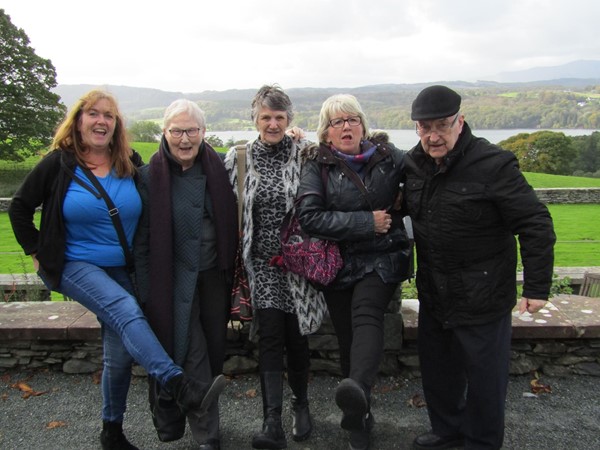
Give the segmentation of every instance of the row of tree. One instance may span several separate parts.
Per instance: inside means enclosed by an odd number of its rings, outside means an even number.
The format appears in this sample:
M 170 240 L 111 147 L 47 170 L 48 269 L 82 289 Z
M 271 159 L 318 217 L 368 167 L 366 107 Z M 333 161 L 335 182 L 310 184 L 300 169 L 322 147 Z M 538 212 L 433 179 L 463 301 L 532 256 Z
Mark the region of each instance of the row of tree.
M 499 143 L 502 147 L 515 153 L 519 162 L 522 171 L 563 175 L 570 175 L 600 178 L 600 132 L 594 132 L 590 135 L 572 137 L 560 132 L 542 131 L 533 133 L 521 133 Z

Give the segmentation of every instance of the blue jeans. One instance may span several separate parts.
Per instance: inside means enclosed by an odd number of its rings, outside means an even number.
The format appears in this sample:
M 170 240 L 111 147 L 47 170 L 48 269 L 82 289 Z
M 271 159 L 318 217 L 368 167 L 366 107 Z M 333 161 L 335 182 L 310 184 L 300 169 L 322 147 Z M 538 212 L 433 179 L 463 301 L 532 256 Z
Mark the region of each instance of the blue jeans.
M 104 368 L 102 380 L 103 402 L 103 420 L 122 422 L 131 375 L 131 366 L 133 359 L 163 385 L 171 378 L 182 373 L 181 367 L 177 366 L 165 351 L 151 329 L 136 299 L 131 293 L 133 289 L 127 270 L 123 267 L 113 267 L 103 268 L 84 262 L 73 261 L 65 263 L 61 281 L 57 291 L 77 301 L 96 315 L 101 323 L 104 349 Z

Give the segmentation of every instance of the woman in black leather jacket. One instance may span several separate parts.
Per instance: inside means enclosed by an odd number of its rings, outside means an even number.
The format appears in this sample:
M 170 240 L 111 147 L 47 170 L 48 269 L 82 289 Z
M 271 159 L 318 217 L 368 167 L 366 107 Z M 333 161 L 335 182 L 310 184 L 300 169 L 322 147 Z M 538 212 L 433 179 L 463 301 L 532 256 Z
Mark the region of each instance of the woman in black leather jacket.
M 367 120 L 356 98 L 350 95 L 335 95 L 326 100 L 321 108 L 318 132 L 319 145 L 308 148 L 298 193 L 299 202 L 297 211 L 302 228 L 310 235 L 339 242 L 344 264 L 333 283 L 326 288 L 324 292 L 329 311 L 338 339 L 343 379 L 336 390 L 336 402 L 343 413 L 341 427 L 350 431 L 350 449 L 369 448 L 370 434 L 374 421 L 370 411 L 370 394 L 383 354 L 384 313 L 399 283 L 409 276 L 409 241 L 400 214 L 393 208 L 399 193 L 404 153 L 388 142 L 385 134 L 369 137 Z

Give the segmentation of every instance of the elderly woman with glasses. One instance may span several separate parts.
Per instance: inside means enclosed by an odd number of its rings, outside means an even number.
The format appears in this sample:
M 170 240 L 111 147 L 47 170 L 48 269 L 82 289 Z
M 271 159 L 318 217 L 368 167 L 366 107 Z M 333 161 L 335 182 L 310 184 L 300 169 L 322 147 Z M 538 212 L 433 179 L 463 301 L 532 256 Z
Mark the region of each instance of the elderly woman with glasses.
M 232 272 L 237 241 L 237 224 L 235 200 L 221 156 L 204 140 L 205 116 L 197 104 L 184 98 L 169 105 L 164 114 L 163 136 L 158 150 L 152 157 L 148 165 L 141 169 L 139 187 L 143 208 L 136 238 L 135 253 L 141 300 L 150 323 L 164 347 L 178 364 L 194 379 L 207 382 L 222 372 L 225 357 L 226 337 Z M 218 402 L 214 403 L 204 415 L 186 414 L 178 408 L 170 392 L 163 390 L 155 378 L 150 378 L 149 397 L 153 420 L 159 438 L 162 442 L 177 440 L 184 435 L 187 418 L 192 434 L 200 449 L 213 450 L 220 448 Z
M 237 177 L 240 152 L 245 152 L 243 198 L 237 198 L 242 204 L 243 258 L 248 274 L 254 313 L 252 335 L 258 330 L 259 367 L 264 417 L 262 429 L 253 437 L 252 447 L 262 449 L 280 449 L 288 447 L 281 420 L 283 388 L 284 356 L 287 364 L 287 379 L 292 392 L 292 436 L 295 441 L 304 441 L 310 436 L 313 425 L 308 406 L 309 347 L 306 335 L 318 329 L 326 309 L 321 293 L 305 280 L 290 272 L 286 273 L 270 263 L 273 256 L 280 254 L 280 225 L 287 211 L 292 207 L 300 178 L 301 164 L 300 151 L 310 143 L 304 139 L 294 140 L 286 134 L 293 117 L 292 102 L 280 87 L 264 85 L 257 93 L 252 102 L 252 117 L 259 134 L 257 139 L 248 143 L 243 149 L 232 148 L 228 153 L 225 161 L 232 185 L 237 193 Z
M 307 149 L 308 160 L 303 169 L 298 195 L 301 199 L 297 211 L 302 228 L 310 235 L 339 242 L 344 264 L 333 283 L 323 291 L 339 343 L 341 371 L 343 378 L 336 391 L 335 400 L 342 412 L 341 427 L 350 431 L 350 449 L 368 449 L 370 444 L 370 434 L 374 421 L 370 408 L 371 391 L 383 356 L 384 334 L 384 314 L 400 282 L 409 277 L 410 246 L 402 218 L 394 207 L 399 195 L 404 153 L 388 142 L 385 134 L 370 136 L 367 120 L 358 101 L 352 95 L 334 95 L 324 102 L 321 109 L 318 128 L 319 145 Z

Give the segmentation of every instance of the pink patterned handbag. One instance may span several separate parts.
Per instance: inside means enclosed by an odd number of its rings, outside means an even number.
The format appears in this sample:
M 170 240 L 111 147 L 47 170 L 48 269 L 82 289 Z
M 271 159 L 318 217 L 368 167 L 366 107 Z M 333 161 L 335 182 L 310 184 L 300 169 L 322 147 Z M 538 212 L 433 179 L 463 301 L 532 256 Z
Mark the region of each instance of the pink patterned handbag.
M 280 229 L 281 249 L 282 254 L 274 257 L 271 261 L 271 265 L 277 265 L 288 271 L 295 273 L 318 285 L 327 286 L 332 282 L 343 265 L 343 260 L 337 242 L 312 237 L 303 231 L 295 213 L 295 208 L 291 208 L 284 218 Z M 296 203 L 301 199 L 297 198 Z

